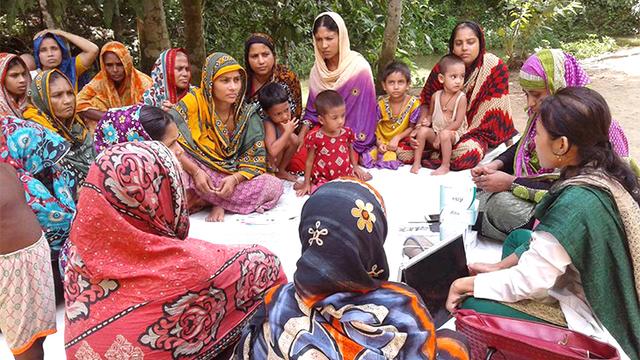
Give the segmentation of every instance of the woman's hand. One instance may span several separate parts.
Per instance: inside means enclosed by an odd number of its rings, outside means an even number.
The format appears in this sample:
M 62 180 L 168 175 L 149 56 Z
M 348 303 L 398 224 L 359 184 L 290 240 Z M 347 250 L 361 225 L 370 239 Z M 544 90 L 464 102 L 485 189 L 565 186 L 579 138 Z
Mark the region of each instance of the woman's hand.
M 220 185 L 217 190 L 215 190 L 216 195 L 224 199 L 228 199 L 233 193 L 238 182 L 234 175 L 228 175 L 221 181 Z
M 477 187 L 485 191 L 490 192 L 496 193 L 497 192 L 508 191 L 516 178 L 515 176 L 506 173 L 501 171 L 490 170 L 483 174 L 472 178 Z
M 401 139 L 395 136 L 391 139 L 391 140 L 387 146 L 388 151 L 396 151 L 398 147 L 398 145 Z
M 355 166 L 354 170 L 354 174 L 356 177 L 357 178 L 362 181 L 367 181 L 372 179 L 372 175 L 359 166 Z
M 386 153 L 388 151 L 388 147 L 387 144 L 381 143 L 378 146 L 378 151 L 381 153 Z
M 161 108 L 166 112 L 167 112 L 175 105 L 168 100 L 164 100 L 161 106 Z
M 474 284 L 475 277 L 466 277 L 464 278 L 460 278 L 454 281 L 451 286 L 449 292 L 446 302 L 446 308 L 448 311 L 454 313 L 461 304 L 468 296 L 473 296 Z
M 299 197 L 309 194 L 310 194 L 311 188 L 311 184 L 305 181 L 306 182 L 300 183 L 296 183 L 294 187 L 294 190 L 296 190 L 296 195 Z
M 211 179 L 203 170 L 200 169 L 192 176 L 197 190 L 203 193 L 215 193 L 216 189 Z

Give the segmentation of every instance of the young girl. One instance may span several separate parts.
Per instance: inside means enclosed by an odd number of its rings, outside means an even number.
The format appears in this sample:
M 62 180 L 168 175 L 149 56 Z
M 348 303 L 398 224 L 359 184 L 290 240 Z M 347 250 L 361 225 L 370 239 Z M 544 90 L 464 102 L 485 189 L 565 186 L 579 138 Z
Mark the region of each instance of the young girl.
M 366 167 L 373 167 L 395 169 L 402 165 L 397 156 L 397 151 L 401 140 L 409 136 L 416 124 L 420 115 L 420 103 L 419 99 L 408 94 L 411 83 L 411 75 L 408 66 L 401 62 L 391 62 L 385 69 L 382 76 L 382 85 L 387 95 L 380 98 L 378 102 L 378 122 L 376 130 L 376 146 L 370 149 L 368 153 L 363 154 L 362 164 Z
M 439 62 L 440 73 L 438 79 L 445 89 L 437 91 L 431 99 L 430 112 L 424 121 L 416 127 L 417 145 L 415 149 L 414 162 L 411 169 L 411 173 L 418 173 L 421 166 L 421 157 L 426 143 L 430 144 L 433 148 L 440 151 L 442 158 L 442 162 L 439 168 L 434 171 L 431 175 L 442 175 L 447 173 L 450 168 L 451 155 L 453 146 L 457 143 L 466 130 L 466 123 L 465 118 L 467 101 L 466 96 L 462 91 L 465 78 L 465 65 L 462 59 L 455 55 L 449 54 L 441 58 Z
M 305 142 L 308 152 L 305 167 L 304 181 L 296 183 L 294 187 L 298 196 L 313 193 L 318 187 L 327 182 L 343 176 L 354 176 L 365 181 L 371 179 L 371 175 L 358 166 L 357 155 L 352 145 L 355 139 L 352 129 L 344 128 L 346 108 L 344 100 L 340 94 L 333 90 L 325 90 L 316 97 L 316 106 L 320 128 L 307 134 Z

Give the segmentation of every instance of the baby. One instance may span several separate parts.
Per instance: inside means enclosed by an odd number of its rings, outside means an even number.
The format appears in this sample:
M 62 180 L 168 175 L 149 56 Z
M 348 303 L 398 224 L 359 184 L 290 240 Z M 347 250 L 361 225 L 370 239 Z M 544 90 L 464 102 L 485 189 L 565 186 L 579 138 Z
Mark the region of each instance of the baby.
M 298 196 L 313 193 L 318 187 L 327 182 L 345 176 L 354 176 L 361 180 L 371 180 L 371 175 L 358 166 L 357 155 L 351 144 L 355 141 L 353 130 L 344 127 L 346 110 L 344 99 L 340 94 L 332 90 L 326 90 L 317 95 L 316 105 L 318 120 L 321 125 L 317 130 L 313 130 L 306 136 L 305 145 L 308 151 L 305 167 L 304 181 L 296 183 L 294 187 Z
M 416 127 L 415 133 L 417 144 L 415 149 L 414 162 L 411 169 L 411 173 L 417 173 L 421 166 L 421 156 L 427 142 L 436 150 L 440 150 L 442 162 L 439 168 L 434 171 L 431 175 L 443 175 L 450 171 L 451 152 L 453 147 L 465 132 L 467 127 L 466 116 L 467 98 L 462 90 L 465 79 L 465 65 L 462 59 L 455 55 L 449 54 L 442 57 L 439 63 L 439 71 L 438 79 L 443 85 L 443 90 L 436 91 L 432 97 L 428 114 Z
M 288 93 L 284 87 L 278 83 L 273 82 L 263 87 L 258 96 L 260 104 L 267 117 L 263 122 L 265 131 L 265 145 L 268 155 L 268 163 L 271 168 L 275 170 L 275 175 L 279 178 L 290 181 L 295 182 L 297 177 L 286 171 L 290 161 L 297 149 L 300 141 L 294 132 L 298 124 L 298 119 L 292 119 Z

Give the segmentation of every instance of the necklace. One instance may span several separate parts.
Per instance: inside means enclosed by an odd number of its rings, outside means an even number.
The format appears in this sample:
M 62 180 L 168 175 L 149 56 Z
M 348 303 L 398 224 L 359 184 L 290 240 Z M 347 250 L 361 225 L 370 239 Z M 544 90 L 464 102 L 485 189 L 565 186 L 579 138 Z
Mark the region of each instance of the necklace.
M 445 112 L 448 110 L 448 106 L 454 98 L 454 96 L 451 96 L 447 102 L 446 102 L 444 106 L 442 106 L 442 111 Z M 441 98 L 441 102 L 442 104 L 442 100 Z

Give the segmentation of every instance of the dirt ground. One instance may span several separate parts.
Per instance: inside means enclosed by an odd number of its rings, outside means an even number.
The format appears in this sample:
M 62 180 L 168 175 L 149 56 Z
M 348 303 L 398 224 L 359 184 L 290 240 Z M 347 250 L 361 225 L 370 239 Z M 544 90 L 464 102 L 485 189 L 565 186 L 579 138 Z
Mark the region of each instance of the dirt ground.
M 635 122 L 640 120 L 640 65 L 640 46 L 620 51 L 600 57 L 586 60 L 582 62 L 592 81 L 590 87 L 598 92 L 605 98 L 609 105 L 614 119 L 618 120 L 626 135 L 629 143 L 631 156 L 640 160 L 640 126 Z M 524 94 L 518 82 L 518 71 L 511 72 L 510 85 L 511 101 L 516 128 L 522 133 L 526 124 L 527 118 L 525 110 L 526 102 Z

